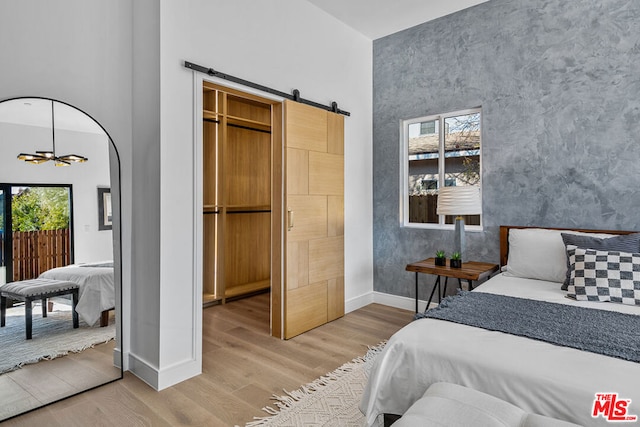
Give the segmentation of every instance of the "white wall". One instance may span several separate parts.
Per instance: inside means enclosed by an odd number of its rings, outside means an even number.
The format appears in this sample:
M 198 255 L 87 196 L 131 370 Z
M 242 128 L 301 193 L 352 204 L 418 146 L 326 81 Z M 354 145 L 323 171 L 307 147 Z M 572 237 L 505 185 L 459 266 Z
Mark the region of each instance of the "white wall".
M 132 371 L 159 389 L 200 372 L 200 304 L 193 263 L 195 256 L 193 170 L 193 75 L 181 65 L 185 59 L 289 92 L 296 87 L 303 97 L 325 103 L 336 101 L 353 115 L 345 120 L 345 201 L 346 297 L 348 310 L 360 304 L 359 296 L 372 292 L 372 114 L 371 41 L 305 1 L 295 0 L 108 0 L 1 0 L 0 5 L 0 98 L 39 96 L 62 100 L 87 112 L 106 129 L 119 151 L 122 171 L 123 251 L 123 313 L 125 364 L 132 363 Z
M 80 154 L 89 158 L 89 162 L 74 164 L 65 168 L 56 167 L 51 163 L 36 165 L 29 164 L 16 159 L 17 154 L 21 152 L 32 153 L 38 150 L 50 149 L 51 130 L 47 128 L 0 123 L 0 159 L 3 159 L 0 168 L 0 182 L 19 184 L 72 184 L 73 201 L 74 261 L 78 263 L 113 259 L 113 247 L 112 230 L 98 230 L 97 186 L 110 187 L 108 144 L 107 136 L 91 133 L 56 130 L 57 154 Z
M 121 158 L 123 220 L 122 241 L 123 257 L 123 301 L 130 302 L 131 274 L 131 211 L 132 189 L 131 185 L 132 109 L 132 0 L 59 0 L 55 1 L 38 0 L 1 0 L 0 5 L 0 67 L 2 74 L 0 81 L 0 99 L 28 96 L 51 98 L 69 103 L 87 113 L 100 123 L 112 138 Z M 126 353 L 128 347 L 129 335 L 126 330 L 130 320 L 128 306 L 122 308 L 125 333 L 121 346 Z M 0 164 L 7 161 L 2 157 Z
M 160 0 L 134 0 L 133 5 L 133 35 L 132 40 L 134 57 L 132 73 L 133 81 L 132 93 L 133 103 L 133 160 L 132 183 L 133 197 L 131 206 L 133 234 L 132 249 L 132 267 L 131 310 L 131 325 L 129 332 L 131 339 L 131 350 L 128 358 L 130 370 L 154 387 L 158 387 L 160 336 L 160 217 L 160 178 L 163 168 L 160 162 Z M 191 313 L 173 313 L 185 317 Z M 176 224 L 177 229 L 183 224 Z
M 347 302 L 372 291 L 372 204 L 371 41 L 305 1 L 293 0 L 250 1 L 196 0 L 189 1 L 163 0 L 161 4 L 161 192 L 160 317 L 161 327 L 160 344 L 159 388 L 169 385 L 190 372 L 197 373 L 199 365 L 197 323 L 185 313 L 198 313 L 198 302 L 194 297 L 197 272 L 192 267 L 196 253 L 192 229 L 194 198 L 193 155 L 193 75 L 182 66 L 184 59 L 287 92 L 299 88 L 302 97 L 327 104 L 337 100 L 340 108 L 353 113 L 345 122 L 345 253 L 345 290 Z

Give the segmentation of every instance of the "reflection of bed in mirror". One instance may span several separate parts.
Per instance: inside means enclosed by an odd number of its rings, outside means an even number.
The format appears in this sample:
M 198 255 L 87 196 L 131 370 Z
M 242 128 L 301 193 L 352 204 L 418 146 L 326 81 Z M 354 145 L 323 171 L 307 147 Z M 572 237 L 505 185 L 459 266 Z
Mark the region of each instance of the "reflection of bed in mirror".
M 80 286 L 79 291 L 79 300 L 76 310 L 82 320 L 84 320 L 88 325 L 92 326 L 100 320 L 100 326 L 106 326 L 108 323 L 108 311 L 114 309 L 115 303 L 114 270 L 112 261 L 100 262 L 77 264 L 54 268 L 46 271 L 40 274 L 39 278 L 70 281 L 76 283 Z

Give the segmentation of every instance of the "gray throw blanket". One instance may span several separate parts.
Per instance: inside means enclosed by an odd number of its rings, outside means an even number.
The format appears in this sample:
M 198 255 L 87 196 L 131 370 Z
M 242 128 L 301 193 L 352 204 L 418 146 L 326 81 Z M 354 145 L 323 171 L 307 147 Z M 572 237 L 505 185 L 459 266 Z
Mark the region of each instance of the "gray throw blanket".
M 416 315 L 416 318 L 433 318 L 516 335 L 631 361 L 640 362 L 640 315 L 635 315 L 566 305 L 478 292 L 459 291 L 458 295 L 445 298 L 438 307 Z

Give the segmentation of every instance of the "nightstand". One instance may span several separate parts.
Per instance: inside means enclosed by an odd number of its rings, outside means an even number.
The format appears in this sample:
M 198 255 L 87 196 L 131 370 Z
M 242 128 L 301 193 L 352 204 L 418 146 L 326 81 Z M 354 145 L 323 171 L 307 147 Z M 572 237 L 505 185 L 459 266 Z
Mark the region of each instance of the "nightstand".
M 415 272 L 416 313 L 418 310 L 418 289 L 419 285 L 418 276 L 419 273 L 436 275 L 437 278 L 427 304 L 426 309 L 428 309 L 436 289 L 438 289 L 438 301 L 440 302 L 446 291 L 448 278 L 456 278 L 461 286 L 461 280 L 466 280 L 469 285 L 469 290 L 473 290 L 473 281 L 480 281 L 488 278 L 500 268 L 497 264 L 471 261 L 467 261 L 463 263 L 461 268 L 453 268 L 449 266 L 435 266 L 435 258 L 429 258 L 424 260 L 406 265 L 406 271 Z M 445 277 L 444 291 L 441 293 L 441 277 Z

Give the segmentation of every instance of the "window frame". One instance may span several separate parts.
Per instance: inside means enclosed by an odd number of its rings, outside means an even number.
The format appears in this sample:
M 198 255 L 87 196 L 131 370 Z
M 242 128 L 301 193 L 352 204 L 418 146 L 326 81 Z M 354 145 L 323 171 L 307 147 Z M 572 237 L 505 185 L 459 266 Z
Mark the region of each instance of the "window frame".
M 439 132 L 438 135 L 439 144 L 438 161 L 438 178 L 439 182 L 445 182 L 445 146 L 444 142 L 445 136 L 445 119 L 462 115 L 478 113 L 480 116 L 480 147 L 479 151 L 480 162 L 480 166 L 479 170 L 480 178 L 479 184 L 481 192 L 481 202 L 482 200 L 482 163 L 483 139 L 482 135 L 483 131 L 483 116 L 481 107 L 467 109 L 454 111 L 404 120 L 400 121 L 400 207 L 400 223 L 401 227 L 411 228 L 428 229 L 453 230 L 455 226 L 454 224 L 445 224 L 445 215 L 439 215 L 439 223 L 421 223 L 409 222 L 409 131 L 409 126 L 418 123 L 437 120 Z M 465 231 L 483 231 L 483 210 L 481 207 L 480 221 L 480 225 L 465 225 Z

